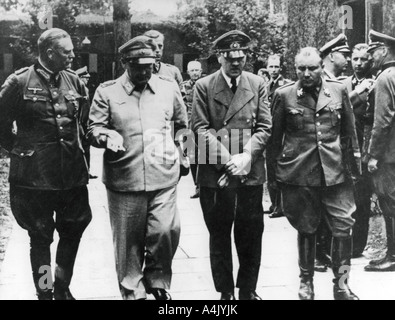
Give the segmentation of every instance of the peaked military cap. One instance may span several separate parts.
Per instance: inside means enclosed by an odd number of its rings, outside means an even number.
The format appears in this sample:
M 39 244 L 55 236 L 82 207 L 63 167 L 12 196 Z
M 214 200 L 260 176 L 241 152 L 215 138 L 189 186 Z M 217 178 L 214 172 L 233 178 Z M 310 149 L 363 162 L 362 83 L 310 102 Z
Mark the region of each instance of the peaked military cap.
M 242 32 L 238 30 L 234 30 L 224 34 L 218 38 L 213 42 L 213 49 L 218 53 L 222 53 L 225 57 L 234 58 L 240 58 L 245 56 L 245 52 L 249 50 L 248 44 L 252 40 L 249 36 Z
M 151 64 L 155 63 L 155 56 L 156 58 L 155 52 L 157 47 L 153 39 L 143 35 L 134 38 L 130 40 L 123 45 L 118 49 L 119 53 L 123 54 L 127 54 L 127 57 L 124 57 L 128 62 L 136 64 Z
M 339 35 L 334 39 L 325 44 L 320 50 L 321 56 L 323 58 L 333 52 L 340 52 L 346 54 L 351 54 L 351 51 L 348 44 L 346 35 L 342 33 Z
M 90 75 L 88 71 L 87 66 L 85 66 L 81 68 L 76 70 L 76 72 L 75 70 L 76 74 L 80 77 L 90 77 Z
M 380 47 L 385 46 L 391 47 L 395 47 L 395 38 L 392 37 L 382 33 L 372 30 L 369 33 L 369 40 L 370 38 L 368 52 L 371 52 Z

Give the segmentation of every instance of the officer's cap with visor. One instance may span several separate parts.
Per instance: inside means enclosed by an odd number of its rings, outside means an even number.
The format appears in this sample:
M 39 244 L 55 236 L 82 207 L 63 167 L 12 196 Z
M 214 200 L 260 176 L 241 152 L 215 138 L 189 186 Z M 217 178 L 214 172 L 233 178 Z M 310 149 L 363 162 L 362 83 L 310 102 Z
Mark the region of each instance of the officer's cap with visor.
M 351 55 L 351 51 L 347 41 L 347 37 L 345 34 L 341 33 L 341 34 L 336 37 L 336 38 L 332 40 L 327 43 L 319 50 L 321 54 L 321 57 L 324 58 L 330 54 L 331 53 L 335 52 L 339 52 L 344 54 L 347 56 Z
M 369 40 L 370 38 L 368 52 L 371 53 L 375 50 L 381 47 L 385 46 L 393 48 L 395 48 L 395 38 L 385 34 L 372 30 L 369 33 Z
M 120 47 L 119 46 L 118 52 L 121 54 L 123 63 L 127 63 L 139 65 L 148 64 L 154 64 L 156 55 L 155 56 L 156 46 L 154 40 L 146 36 L 142 35 L 134 38 L 130 40 Z
M 224 34 L 218 38 L 213 42 L 213 49 L 217 54 L 221 54 L 226 58 L 232 59 L 241 58 L 245 57 L 249 49 L 248 45 L 251 40 L 249 36 L 242 32 L 238 30 L 234 30 Z

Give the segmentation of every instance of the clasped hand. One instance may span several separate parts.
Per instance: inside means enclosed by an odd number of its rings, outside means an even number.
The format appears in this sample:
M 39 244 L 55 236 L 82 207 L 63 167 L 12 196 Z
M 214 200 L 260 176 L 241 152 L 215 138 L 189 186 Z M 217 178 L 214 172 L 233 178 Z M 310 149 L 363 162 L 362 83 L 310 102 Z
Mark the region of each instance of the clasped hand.
M 251 168 L 251 155 L 245 152 L 243 153 L 232 156 L 230 161 L 225 165 L 225 169 L 228 175 L 230 176 L 234 176 L 247 175 L 249 172 Z

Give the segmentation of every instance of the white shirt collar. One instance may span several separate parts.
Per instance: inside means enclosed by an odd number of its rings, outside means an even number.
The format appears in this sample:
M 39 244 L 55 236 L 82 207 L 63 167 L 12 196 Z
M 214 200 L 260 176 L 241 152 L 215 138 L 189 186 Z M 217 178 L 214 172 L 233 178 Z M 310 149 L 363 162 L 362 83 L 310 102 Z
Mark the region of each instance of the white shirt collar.
M 225 74 L 224 70 L 223 69 L 222 67 L 221 70 L 221 71 L 224 78 L 230 88 L 232 87 L 231 80 L 231 78 Z M 236 84 L 238 87 L 241 77 L 241 76 L 240 76 L 236 78 Z

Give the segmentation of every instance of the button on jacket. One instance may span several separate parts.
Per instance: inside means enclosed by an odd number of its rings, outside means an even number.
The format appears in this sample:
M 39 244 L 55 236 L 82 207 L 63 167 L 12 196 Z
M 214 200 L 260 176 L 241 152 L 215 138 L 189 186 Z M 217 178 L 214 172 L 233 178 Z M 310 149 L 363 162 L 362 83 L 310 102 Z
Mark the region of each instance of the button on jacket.
M 101 136 L 106 136 L 113 130 L 117 131 L 123 138 L 126 151 L 117 153 L 107 150 L 104 154 L 104 161 L 103 182 L 110 190 L 124 192 L 153 191 L 167 188 L 177 184 L 179 177 L 179 154 L 175 144 L 173 134 L 187 128 L 187 117 L 186 108 L 183 102 L 179 87 L 175 81 L 153 75 L 149 81 L 147 87 L 141 92 L 136 91 L 126 72 L 125 74 L 116 80 L 102 84 L 96 91 L 90 113 L 90 123 L 88 135 L 94 147 L 102 147 Z
M 336 81 L 323 79 L 321 89 L 319 93 L 317 105 L 310 94 L 301 88 L 300 82 L 286 86 L 277 90 L 273 102 L 273 128 L 272 139 L 273 157 L 277 160 L 276 177 L 279 182 L 293 185 L 314 187 L 323 186 L 332 186 L 345 182 L 345 170 L 342 149 L 346 142 L 353 143 L 353 150 L 356 154 L 359 150 L 357 144 L 354 115 L 345 85 Z
M 11 163 L 9 181 L 16 186 L 45 190 L 63 190 L 86 185 L 88 181 L 88 171 L 81 142 L 83 138 L 80 128 L 81 122 L 80 117 L 81 109 L 89 108 L 89 104 L 83 95 L 83 88 L 76 74 L 70 70 L 62 71 L 55 77 L 47 72 L 39 63 L 35 65 L 18 71 L 7 79 L 0 91 L 0 143 L 2 147 L 10 151 Z M 15 137 L 12 133 L 12 125 L 15 120 L 17 125 L 17 133 Z

